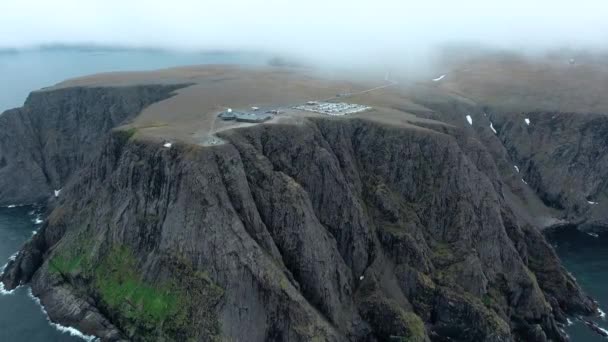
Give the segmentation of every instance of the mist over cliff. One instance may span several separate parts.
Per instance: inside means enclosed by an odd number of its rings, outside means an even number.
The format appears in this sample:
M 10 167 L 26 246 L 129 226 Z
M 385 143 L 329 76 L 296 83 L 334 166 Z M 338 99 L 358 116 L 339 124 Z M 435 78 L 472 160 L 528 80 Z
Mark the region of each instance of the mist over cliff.
M 606 3 L 598 0 L 585 0 L 574 3 L 562 1 L 492 1 L 468 0 L 455 2 L 437 0 L 418 2 L 390 0 L 370 1 L 260 1 L 241 0 L 206 2 L 183 0 L 167 2 L 100 0 L 92 1 L 60 0 L 52 2 L 37 0 L 4 3 L 0 18 L 4 24 L 0 29 L 0 47 L 20 48 L 51 44 L 85 44 L 194 50 L 261 50 L 325 64 L 363 67 L 369 65 L 401 67 L 423 65 L 436 47 L 454 43 L 505 48 L 521 52 L 538 52 L 559 47 L 596 49 L 605 49 L 608 24 L 602 15 L 608 11 Z

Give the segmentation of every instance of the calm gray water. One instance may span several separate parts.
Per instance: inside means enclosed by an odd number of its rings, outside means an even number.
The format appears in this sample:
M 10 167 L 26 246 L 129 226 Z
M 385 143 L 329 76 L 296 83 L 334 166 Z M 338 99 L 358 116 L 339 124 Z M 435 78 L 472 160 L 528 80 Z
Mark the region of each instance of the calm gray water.
M 599 302 L 602 310 L 608 313 L 608 234 L 602 233 L 595 237 L 572 227 L 550 232 L 547 237 L 556 249 L 565 266 L 574 276 L 587 293 Z M 574 320 L 575 324 L 566 329 L 573 342 L 605 342 L 608 340 L 592 332 L 581 323 Z M 608 320 L 598 318 L 593 320 L 601 327 L 608 330 Z
M 13 53 L 0 51 L 0 113 L 7 109 L 22 105 L 30 91 L 52 85 L 68 78 L 101 72 L 146 70 L 185 65 L 208 64 L 264 64 L 268 58 L 262 54 L 210 53 L 174 53 L 157 51 L 69 48 L 71 49 L 51 49 Z M 61 332 L 48 323 L 46 316 L 41 309 L 28 295 L 28 288 L 22 287 L 8 295 L 0 295 L 0 341 L 13 342 L 25 341 L 30 342 L 82 341 L 66 332 Z M 0 208 L 0 268 L 13 255 L 38 227 L 34 222 L 39 214 L 34 207 L 18 207 L 14 208 Z

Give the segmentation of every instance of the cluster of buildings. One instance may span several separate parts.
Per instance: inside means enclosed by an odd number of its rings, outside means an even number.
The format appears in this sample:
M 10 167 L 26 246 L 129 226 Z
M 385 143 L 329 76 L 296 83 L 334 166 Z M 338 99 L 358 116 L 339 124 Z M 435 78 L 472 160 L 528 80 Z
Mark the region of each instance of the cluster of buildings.
M 363 112 L 371 109 L 371 107 L 357 104 L 351 104 L 342 102 L 338 103 L 313 101 L 308 101 L 307 103 L 293 107 L 293 109 L 318 113 L 333 116 L 341 116 Z M 219 118 L 225 121 L 232 121 L 252 123 L 261 123 L 273 119 L 275 115 L 282 113 L 279 109 L 272 109 L 265 111 L 260 111 L 259 107 L 252 107 L 250 111 L 246 112 L 234 111 L 232 109 L 228 109 L 225 111 L 218 114 Z
M 358 113 L 371 109 L 372 108 L 367 106 L 356 104 L 352 104 L 340 102 L 341 103 L 322 102 L 314 101 L 310 101 L 303 105 L 295 106 L 294 109 L 308 111 L 327 115 L 336 116 L 340 116 Z
M 256 111 L 260 108 L 252 107 L 253 112 L 238 112 L 231 109 L 227 109 L 226 111 L 222 112 L 218 115 L 219 118 L 225 121 L 233 120 L 238 122 L 259 123 L 267 121 L 273 119 L 273 114 L 269 112 L 260 113 Z

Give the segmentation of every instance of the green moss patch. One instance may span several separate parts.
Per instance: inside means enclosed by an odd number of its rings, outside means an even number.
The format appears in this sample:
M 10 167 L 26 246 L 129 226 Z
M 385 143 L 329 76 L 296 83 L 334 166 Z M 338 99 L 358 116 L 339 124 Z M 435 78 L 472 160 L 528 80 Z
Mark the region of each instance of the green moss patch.
M 84 294 L 96 299 L 98 305 L 111 321 L 123 330 L 130 340 L 139 341 L 184 341 L 197 340 L 212 341 L 219 340 L 220 327 L 215 309 L 223 294 L 223 290 L 214 284 L 205 272 L 195 270 L 188 261 L 176 257 L 162 256 L 158 269 L 168 271 L 161 279 L 152 281 L 145 279 L 140 271 L 137 259 L 130 248 L 123 246 L 112 247 L 98 262 L 94 256 L 93 243 L 84 239 L 68 238 L 55 252 L 49 263 L 50 272 L 58 275 Z
M 101 299 L 112 309 L 135 321 L 136 325 L 141 325 L 145 327 L 153 327 L 161 324 L 171 316 L 178 313 L 180 301 L 179 294 L 172 288 L 171 284 L 163 284 L 159 286 L 152 286 L 145 283 L 136 271 L 137 267 L 136 260 L 128 249 L 124 247 L 119 247 L 114 249 L 106 256 L 95 270 L 94 275 L 94 286 L 99 292 Z

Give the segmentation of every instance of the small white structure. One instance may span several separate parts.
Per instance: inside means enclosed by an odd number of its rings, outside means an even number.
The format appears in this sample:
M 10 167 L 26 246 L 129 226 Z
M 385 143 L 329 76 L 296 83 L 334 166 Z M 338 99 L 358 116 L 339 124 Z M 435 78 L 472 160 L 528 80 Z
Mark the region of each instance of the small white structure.
M 253 106 L 250 108 L 254 111 L 260 110 L 259 109 L 259 107 Z
M 164 143 L 163 147 L 167 148 L 171 148 L 172 147 L 172 143 L 168 142 Z
M 57 190 L 54 190 L 54 194 L 55 198 L 58 198 L 61 191 L 61 189 Z
M 467 114 L 466 119 L 471 126 L 473 123 L 472 117 L 469 115 L 468 116 Z
M 530 121 L 529 118 L 525 118 L 524 120 L 527 125 L 530 125 Z
M 435 82 L 436 82 L 440 81 L 446 77 L 446 75 L 444 74 L 434 79 L 431 80 Z
M 231 113 L 232 111 L 232 109 L 231 108 L 227 108 L 226 111 L 226 112 Z
M 359 280 L 363 280 L 364 279 L 364 275 L 361 275 L 359 278 Z
M 522 177 L 522 182 L 527 185 L 528 184 Z
M 514 165 L 514 167 L 517 173 L 521 172 L 520 171 L 519 167 L 516 165 Z
M 597 202 L 592 201 L 588 201 L 587 200 L 588 204 L 592 205 L 596 205 L 599 203 Z

